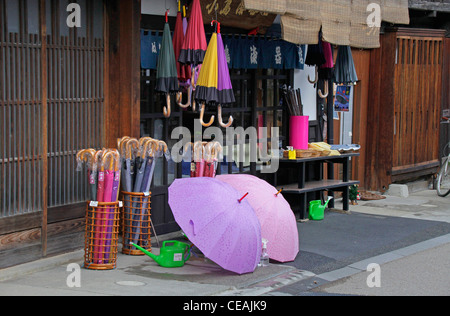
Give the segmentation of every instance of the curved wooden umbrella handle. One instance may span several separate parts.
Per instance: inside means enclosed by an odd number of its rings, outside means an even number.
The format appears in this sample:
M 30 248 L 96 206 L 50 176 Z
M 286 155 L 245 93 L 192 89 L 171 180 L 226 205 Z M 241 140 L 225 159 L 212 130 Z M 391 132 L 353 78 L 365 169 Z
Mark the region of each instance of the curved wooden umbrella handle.
M 192 73 L 191 76 L 191 86 L 194 91 L 196 87 L 195 77 L 196 71 L 197 66 L 191 66 Z
M 171 115 L 171 99 L 169 94 L 166 94 L 166 105 L 163 110 L 164 117 L 169 118 Z
M 211 118 L 208 124 L 203 121 L 204 116 L 205 108 L 206 107 L 204 103 L 202 105 L 200 116 L 200 123 L 205 127 L 210 127 L 214 122 L 215 118 L 214 114 Z
M 219 123 L 221 127 L 226 128 L 230 127 L 233 124 L 234 120 L 232 116 L 229 117 L 229 120 L 227 124 L 223 123 L 222 114 L 222 106 L 219 105 L 218 107 L 218 111 Z
M 316 65 L 315 72 L 315 78 L 314 82 L 313 79 L 312 81 L 309 74 L 308 76 L 308 81 L 312 84 L 316 84 L 318 81 L 318 68 Z
M 327 98 L 329 94 L 328 83 L 328 81 L 325 81 L 325 94 L 322 93 L 321 89 L 318 90 L 318 95 L 323 99 Z
M 189 88 L 188 93 L 188 99 L 186 104 L 183 104 L 182 101 L 182 92 L 178 92 L 177 95 L 177 103 L 180 107 L 185 109 L 189 107 L 191 104 L 191 98 L 192 88 Z

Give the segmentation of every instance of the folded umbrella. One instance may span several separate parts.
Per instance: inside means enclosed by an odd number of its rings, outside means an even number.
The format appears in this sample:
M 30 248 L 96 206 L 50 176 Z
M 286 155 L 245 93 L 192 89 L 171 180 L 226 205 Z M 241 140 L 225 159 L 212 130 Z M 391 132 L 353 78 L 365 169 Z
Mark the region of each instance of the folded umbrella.
M 176 221 L 191 242 L 208 258 L 227 270 L 240 274 L 253 272 L 259 263 L 262 249 L 261 229 L 259 221 L 250 205 L 236 189 L 226 183 L 212 178 L 191 178 L 177 179 L 169 188 L 169 203 Z
M 210 177 L 214 178 L 216 174 L 218 159 L 219 154 L 222 152 L 222 147 L 219 142 L 209 142 L 205 147 L 205 159 L 204 176 L 206 177 Z
M 297 224 L 295 216 L 289 204 L 280 193 L 275 188 L 265 181 L 254 176 L 241 174 L 234 174 L 232 175 L 220 175 L 215 178 L 229 184 L 241 194 L 249 193 L 247 198 L 249 203 L 255 211 L 261 225 L 261 230 L 262 238 L 268 240 L 267 249 L 269 257 L 274 260 L 281 262 L 287 262 L 294 261 L 299 251 L 299 240 Z
M 202 12 L 200 4 L 200 0 L 193 0 L 189 21 L 186 32 L 185 38 L 180 52 L 179 61 L 182 63 L 196 66 L 202 64 L 203 62 L 207 47 L 206 37 L 203 20 Z
M 204 156 L 205 150 L 203 141 L 199 141 L 194 143 L 194 152 L 195 170 L 194 177 L 203 177 L 204 175 L 205 161 Z
M 179 5 L 177 15 L 175 27 L 173 34 L 173 45 L 175 56 L 177 71 L 178 75 L 178 79 L 180 83 L 185 83 L 191 79 L 191 73 L 190 66 L 179 62 L 179 58 L 182 47 L 184 42 L 185 36 L 185 32 L 183 29 L 183 19 L 180 5 L 181 3 L 179 0 L 178 5 Z
M 78 152 L 76 156 L 77 163 L 78 165 L 77 170 L 80 171 L 82 170 L 82 163 L 85 162 L 88 168 L 88 177 L 89 195 L 90 201 L 96 201 L 97 197 L 97 165 L 93 162 L 95 162 L 95 155 L 96 151 L 93 149 L 86 149 Z
M 118 150 L 108 150 L 103 157 L 103 162 L 107 169 L 105 172 L 105 181 L 104 202 L 115 202 L 117 199 L 120 176 L 119 166 L 120 160 L 120 156 Z M 104 231 L 102 234 L 102 245 L 101 245 L 104 249 L 104 260 L 107 262 L 109 259 L 109 255 L 112 239 L 112 235 L 114 216 L 114 209 L 108 208 L 104 211 L 107 213 L 103 214 L 103 223 Z
M 157 74 L 155 90 L 164 93 L 166 96 L 166 105 L 163 112 L 166 118 L 170 117 L 171 113 L 171 104 L 170 93 L 177 93 L 179 89 L 178 76 L 176 64 L 174 48 L 169 25 L 168 20 L 168 12 L 166 12 L 166 22 L 164 28 L 161 46 L 161 50 L 158 59 Z
M 350 46 L 339 46 L 336 61 L 335 69 L 334 82 L 337 84 L 352 85 L 357 83 L 358 79 Z

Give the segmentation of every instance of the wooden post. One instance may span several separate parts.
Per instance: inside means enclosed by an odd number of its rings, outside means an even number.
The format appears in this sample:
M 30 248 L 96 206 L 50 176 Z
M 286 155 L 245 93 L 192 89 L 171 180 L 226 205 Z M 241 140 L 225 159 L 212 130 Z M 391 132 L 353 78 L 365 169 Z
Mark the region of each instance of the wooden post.
M 48 123 L 47 100 L 47 84 L 48 79 L 47 66 L 47 41 L 46 18 L 46 5 L 45 0 L 40 0 L 40 24 L 41 46 L 41 95 L 42 109 L 41 113 L 42 117 L 42 154 L 41 152 L 42 160 L 42 209 L 43 211 L 41 233 L 42 255 L 44 258 L 47 253 L 47 231 L 48 197 L 48 159 L 47 155 L 48 151 Z
M 105 146 L 115 148 L 117 145 L 117 139 L 126 136 L 140 138 L 140 32 L 141 0 L 114 0 L 105 2 L 107 14 L 107 27 L 105 39 L 108 46 L 105 61 L 105 121 L 103 133 Z

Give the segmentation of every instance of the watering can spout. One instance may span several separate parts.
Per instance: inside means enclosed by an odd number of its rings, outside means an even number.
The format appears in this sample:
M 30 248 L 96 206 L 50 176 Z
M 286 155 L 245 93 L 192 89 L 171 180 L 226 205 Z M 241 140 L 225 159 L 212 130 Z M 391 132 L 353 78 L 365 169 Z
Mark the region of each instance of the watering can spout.
M 324 206 L 326 208 L 331 200 L 333 199 L 333 197 L 329 197 L 327 201 Z
M 133 243 L 130 243 L 132 246 L 141 251 L 148 256 L 154 260 L 158 263 L 159 256 L 156 256 L 156 255 L 141 247 Z
M 160 256 L 155 255 L 147 250 L 133 243 L 130 244 L 135 247 L 141 251 L 155 261 L 160 266 L 169 268 L 182 267 L 186 261 L 190 259 L 190 247 L 188 244 L 176 241 L 164 241 L 162 246 L 160 250 Z

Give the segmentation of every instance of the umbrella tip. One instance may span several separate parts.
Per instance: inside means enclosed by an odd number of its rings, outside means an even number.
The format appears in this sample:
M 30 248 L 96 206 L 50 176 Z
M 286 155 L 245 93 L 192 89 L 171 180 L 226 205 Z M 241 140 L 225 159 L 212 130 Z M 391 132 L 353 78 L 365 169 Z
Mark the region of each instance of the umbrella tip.
M 237 201 L 240 203 L 241 203 L 243 199 L 247 197 L 249 193 L 246 193 L 242 198 Z

